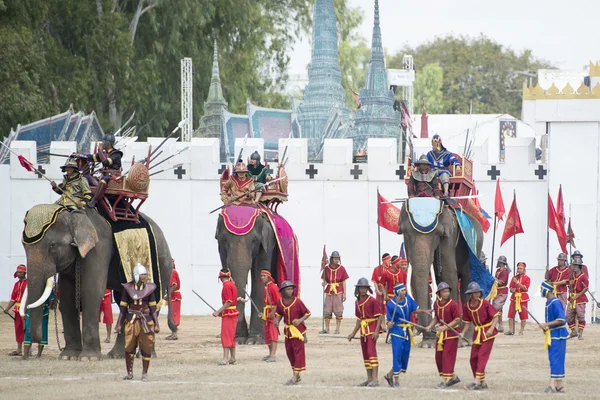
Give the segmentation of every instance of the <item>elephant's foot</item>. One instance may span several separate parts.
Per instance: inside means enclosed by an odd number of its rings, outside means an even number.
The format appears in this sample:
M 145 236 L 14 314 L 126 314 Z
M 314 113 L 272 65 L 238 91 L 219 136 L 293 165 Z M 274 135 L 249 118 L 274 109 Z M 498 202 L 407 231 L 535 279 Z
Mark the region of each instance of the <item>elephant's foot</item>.
M 103 357 L 100 351 L 99 350 L 85 349 L 80 352 L 80 353 L 78 357 L 79 360 L 83 360 L 92 361 L 92 360 L 101 361 Z
M 423 339 L 418 345 L 419 348 L 432 348 L 436 346 L 437 344 L 437 340 L 435 339 L 426 338 L 424 337 Z
M 265 343 L 264 338 L 259 335 L 253 335 L 255 336 L 251 336 L 246 340 L 246 344 L 249 345 L 264 345 Z
M 62 360 L 78 360 L 78 358 L 81 352 L 81 350 L 69 349 L 64 349 L 59 355 L 59 359 Z
M 112 350 L 107 353 L 107 356 L 112 359 L 122 359 L 125 357 L 125 353 L 124 348 L 120 348 L 118 349 L 116 345 Z
M 247 343 L 248 339 L 248 337 L 242 337 L 236 336 L 236 343 L 239 345 L 245 345 Z

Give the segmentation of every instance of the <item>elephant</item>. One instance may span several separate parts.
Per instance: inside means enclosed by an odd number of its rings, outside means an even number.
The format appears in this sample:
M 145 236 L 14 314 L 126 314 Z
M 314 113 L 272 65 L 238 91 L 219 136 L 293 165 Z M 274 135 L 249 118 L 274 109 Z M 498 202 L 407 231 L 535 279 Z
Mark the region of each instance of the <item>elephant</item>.
M 437 283 L 443 281 L 449 284 L 451 291 L 451 298 L 458 302 L 458 282 L 461 281 L 461 296 L 463 304 L 468 300 L 468 296 L 464 292 L 471 280 L 470 276 L 469 255 L 468 246 L 462 234 L 454 211 L 450 206 L 444 205 L 437 225 L 433 231 L 428 234 L 421 233 L 414 229 L 410 222 L 405 203 L 401 210 L 398 234 L 403 234 L 407 258 L 412 268 L 411 279 L 411 289 L 420 308 L 425 309 L 431 309 L 431 303 L 428 288 L 428 277 L 431 265 L 434 264 L 435 279 Z M 480 223 L 474 218 L 467 214 L 477 234 L 476 252 L 479 257 L 483 244 L 483 231 Z M 422 341 L 418 347 L 432 347 L 435 343 L 435 334 L 428 332 L 424 332 Z M 419 325 L 427 326 L 431 320 L 431 316 L 427 314 L 419 314 Z
M 40 241 L 30 244 L 24 244 L 28 271 L 28 303 L 31 307 L 30 332 L 33 341 L 40 341 L 42 333 L 42 307 L 35 307 L 42 303 L 50 292 L 47 288 L 52 286 L 51 281 L 58 272 L 59 306 L 63 321 L 65 346 L 60 354 L 59 359 L 102 359 L 99 331 L 98 315 L 101 301 L 106 288 L 113 290 L 118 302 L 122 288 L 118 271 L 109 268 L 113 250 L 113 234 L 110 226 L 96 209 L 85 208 L 84 210 L 63 211 L 58 214 L 55 221 L 47 230 Z M 162 287 L 168 289 L 172 268 L 172 261 L 168 245 L 161 229 L 154 221 L 140 213 L 152 228 L 156 242 Z M 118 335 L 113 348 L 108 354 L 111 358 L 124 356 L 124 339 L 122 335 Z M 169 305 L 168 324 L 170 329 L 176 328 Z M 79 286 L 76 281 L 76 268 L 80 269 Z M 81 302 L 81 309 L 76 306 L 77 293 Z M 29 212 L 34 211 L 36 207 L 48 207 L 48 205 L 36 205 Z M 80 311 L 82 315 L 82 324 L 80 329 Z
M 240 297 L 245 297 L 245 290 L 247 283 L 249 270 L 252 281 L 250 296 L 253 302 L 249 327 L 246 322 L 245 315 L 245 303 L 237 302 L 237 308 L 240 313 L 236 330 L 236 339 L 239 344 L 258 344 L 264 342 L 263 322 L 260 313 L 264 305 L 262 290 L 263 285 L 258 283 L 261 270 L 265 269 L 270 271 L 276 283 L 277 281 L 277 250 L 275 233 L 271 224 L 265 213 L 260 213 L 257 217 L 253 227 L 246 235 L 236 235 L 227 230 L 224 223 L 223 216 L 219 214 L 215 237 L 218 242 L 218 248 L 222 267 L 230 270 Z

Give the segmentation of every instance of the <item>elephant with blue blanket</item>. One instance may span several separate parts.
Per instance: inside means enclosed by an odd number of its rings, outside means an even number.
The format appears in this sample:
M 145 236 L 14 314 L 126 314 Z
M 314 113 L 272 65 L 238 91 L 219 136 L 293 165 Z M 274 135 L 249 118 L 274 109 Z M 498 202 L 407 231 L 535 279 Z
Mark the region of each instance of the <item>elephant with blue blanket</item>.
M 470 252 L 469 247 L 462 233 L 454 209 L 437 199 L 433 198 L 411 198 L 402 206 L 398 233 L 403 234 L 407 258 L 412 268 L 410 281 L 413 296 L 420 308 L 425 309 L 431 309 L 431 299 L 428 288 L 428 279 L 431 265 L 434 264 L 435 282 L 444 281 L 450 285 L 452 300 L 458 301 L 458 282 L 460 282 L 463 305 L 469 297 L 463 293 L 471 281 Z M 464 214 L 471 223 L 476 239 L 474 245 L 476 255 L 480 255 L 483 243 L 483 231 L 479 222 L 469 215 Z M 432 347 L 435 343 L 435 334 L 430 332 L 424 332 L 420 347 Z M 431 316 L 427 314 L 419 314 L 419 324 L 426 327 L 430 322 Z

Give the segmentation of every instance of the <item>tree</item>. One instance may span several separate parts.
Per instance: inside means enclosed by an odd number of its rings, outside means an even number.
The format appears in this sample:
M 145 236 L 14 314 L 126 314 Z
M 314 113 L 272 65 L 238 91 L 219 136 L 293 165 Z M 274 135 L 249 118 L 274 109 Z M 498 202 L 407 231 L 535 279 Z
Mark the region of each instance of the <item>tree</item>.
M 470 101 L 473 100 L 473 113 L 506 113 L 519 117 L 521 108 L 521 90 L 524 71 L 534 71 L 541 68 L 551 68 L 550 64 L 533 56 L 529 49 L 518 53 L 483 35 L 475 38 L 448 35 L 450 36 L 438 37 L 431 41 L 413 48 L 407 46 L 390 59 L 388 64 L 390 68 L 402 68 L 402 57 L 406 54 L 413 55 L 418 76 L 421 66 L 437 63 L 443 72 L 443 80 L 442 91 L 444 100 L 442 109 L 443 113 L 468 113 Z
M 414 86 L 414 99 L 416 105 L 420 104 L 423 102 L 429 113 L 435 114 L 444 113 L 443 94 L 442 90 L 443 84 L 443 72 L 439 65 L 435 64 L 428 64 L 416 74 Z M 414 110 L 418 110 L 417 106 Z

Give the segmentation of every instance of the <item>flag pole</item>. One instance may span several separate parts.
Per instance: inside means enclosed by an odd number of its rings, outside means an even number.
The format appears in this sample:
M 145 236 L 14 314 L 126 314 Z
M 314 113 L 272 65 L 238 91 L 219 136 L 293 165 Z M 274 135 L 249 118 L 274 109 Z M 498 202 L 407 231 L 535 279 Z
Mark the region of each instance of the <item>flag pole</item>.
M 571 260 L 572 252 L 572 241 L 569 237 L 569 233 L 567 233 L 567 237 L 569 240 L 569 260 Z M 571 202 L 569 205 L 569 223 L 571 220 Z M 569 225 L 570 227 L 570 224 Z
M 380 207 L 379 201 L 380 196 L 379 195 L 379 189 L 377 185 L 377 215 L 378 235 L 378 263 L 381 262 L 381 242 L 380 235 L 381 231 L 380 220 L 380 211 L 379 207 Z
M 517 207 L 516 202 L 516 192 L 517 191 L 513 190 L 513 203 L 515 207 L 514 206 L 513 215 L 513 265 L 516 269 L 516 211 Z
M 549 211 L 549 204 L 547 207 L 547 238 L 546 242 L 547 250 L 547 266 L 549 269 L 549 236 L 550 238 L 549 230 L 550 232 L 549 223 L 549 216 L 550 218 Z M 550 196 L 549 189 L 548 191 L 548 196 Z
M 490 272 L 493 276 L 494 261 L 495 243 L 496 234 L 497 216 L 498 215 L 494 214 L 493 238 L 492 251 L 491 255 Z

